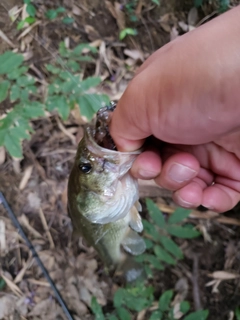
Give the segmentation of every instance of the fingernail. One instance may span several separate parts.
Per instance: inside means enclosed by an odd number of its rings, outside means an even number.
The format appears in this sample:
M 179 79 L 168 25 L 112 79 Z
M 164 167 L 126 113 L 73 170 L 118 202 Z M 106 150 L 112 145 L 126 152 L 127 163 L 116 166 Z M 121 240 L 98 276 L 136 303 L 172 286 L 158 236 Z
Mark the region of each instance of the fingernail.
M 214 211 L 216 209 L 211 205 L 210 205 L 202 203 L 202 206 L 207 209 L 210 210 Z
M 143 178 L 147 178 L 149 179 L 154 178 L 158 175 L 157 174 L 156 172 L 148 171 L 140 169 L 138 172 L 139 175 Z
M 176 182 L 181 183 L 185 181 L 187 181 L 193 178 L 197 175 L 197 171 L 194 170 L 186 166 L 176 163 L 171 166 L 171 167 L 168 174 L 171 179 Z
M 191 208 L 195 207 L 194 204 L 191 203 L 184 200 L 179 196 L 177 198 L 177 204 L 183 207 L 187 208 Z

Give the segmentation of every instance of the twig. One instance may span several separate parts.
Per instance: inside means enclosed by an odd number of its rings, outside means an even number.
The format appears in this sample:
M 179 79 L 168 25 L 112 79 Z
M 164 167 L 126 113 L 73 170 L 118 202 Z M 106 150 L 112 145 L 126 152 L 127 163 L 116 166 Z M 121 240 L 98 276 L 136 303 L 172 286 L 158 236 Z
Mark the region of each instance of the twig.
M 32 253 L 33 257 L 35 258 L 45 277 L 49 283 L 53 291 L 66 316 L 68 320 L 74 320 L 67 307 L 66 304 L 61 296 L 60 292 L 59 292 L 54 283 L 47 270 L 43 264 L 34 247 L 24 232 L 17 218 L 14 213 L 11 209 L 2 192 L 0 192 L 0 203 L 2 203 L 8 213 L 8 214 L 14 225 L 17 229 L 19 233 L 26 243 L 28 247 Z
M 42 224 L 44 229 L 46 233 L 50 244 L 50 248 L 53 249 L 55 248 L 55 246 L 50 232 L 47 224 L 46 219 L 42 210 L 40 206 L 39 211 L 39 213 Z
M 202 309 L 201 305 L 199 289 L 198 281 L 198 277 L 199 271 L 198 273 L 199 267 L 198 269 L 199 256 L 196 254 L 194 254 L 193 257 L 193 266 L 192 277 L 193 291 L 193 295 L 195 310 L 199 310 Z

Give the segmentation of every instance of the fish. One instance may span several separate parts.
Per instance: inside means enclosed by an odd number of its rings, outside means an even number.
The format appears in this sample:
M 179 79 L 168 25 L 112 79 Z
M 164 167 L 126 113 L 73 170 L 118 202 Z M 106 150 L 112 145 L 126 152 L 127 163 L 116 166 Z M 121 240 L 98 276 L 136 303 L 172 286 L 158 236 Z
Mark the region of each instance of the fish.
M 112 112 L 115 108 L 114 103 L 110 106 L 102 108 L 98 111 L 96 124 L 86 126 L 84 130 L 84 135 L 78 146 L 74 163 L 69 177 L 68 186 L 68 212 L 72 222 L 74 233 L 80 235 L 84 238 L 88 245 L 94 247 L 102 261 L 109 270 L 124 270 L 127 281 L 137 278 L 142 271 L 133 261 L 129 256 L 136 256 L 141 254 L 146 250 L 145 242 L 139 234 L 143 231 L 143 226 L 140 214 L 141 208 L 139 201 L 138 184 L 137 180 L 129 172 L 134 161 L 141 151 L 139 150 L 132 152 L 120 152 L 116 150 L 116 147 L 109 133 L 109 125 Z

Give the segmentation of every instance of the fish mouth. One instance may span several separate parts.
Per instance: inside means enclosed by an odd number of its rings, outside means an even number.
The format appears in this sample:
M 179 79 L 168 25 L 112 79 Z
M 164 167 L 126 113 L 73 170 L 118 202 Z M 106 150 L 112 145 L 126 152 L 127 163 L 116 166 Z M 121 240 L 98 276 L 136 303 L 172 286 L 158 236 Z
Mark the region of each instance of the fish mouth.
M 100 156 L 105 157 L 107 153 L 108 154 L 114 157 L 119 158 L 119 154 L 124 157 L 124 156 L 137 155 L 141 153 L 142 151 L 143 150 L 138 150 L 130 152 L 120 152 L 116 150 L 107 149 L 98 145 L 94 139 L 94 137 L 95 131 L 93 127 L 89 126 L 88 125 L 85 129 L 85 137 L 87 142 L 86 144 L 89 151 L 99 155 Z

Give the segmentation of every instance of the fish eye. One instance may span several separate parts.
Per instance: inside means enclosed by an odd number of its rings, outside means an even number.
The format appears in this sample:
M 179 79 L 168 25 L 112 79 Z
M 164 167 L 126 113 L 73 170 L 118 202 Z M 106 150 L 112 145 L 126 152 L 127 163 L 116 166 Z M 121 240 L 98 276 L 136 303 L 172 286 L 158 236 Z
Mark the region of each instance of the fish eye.
M 91 172 L 92 167 L 90 163 L 83 163 L 79 165 L 79 169 L 84 173 L 87 174 Z

